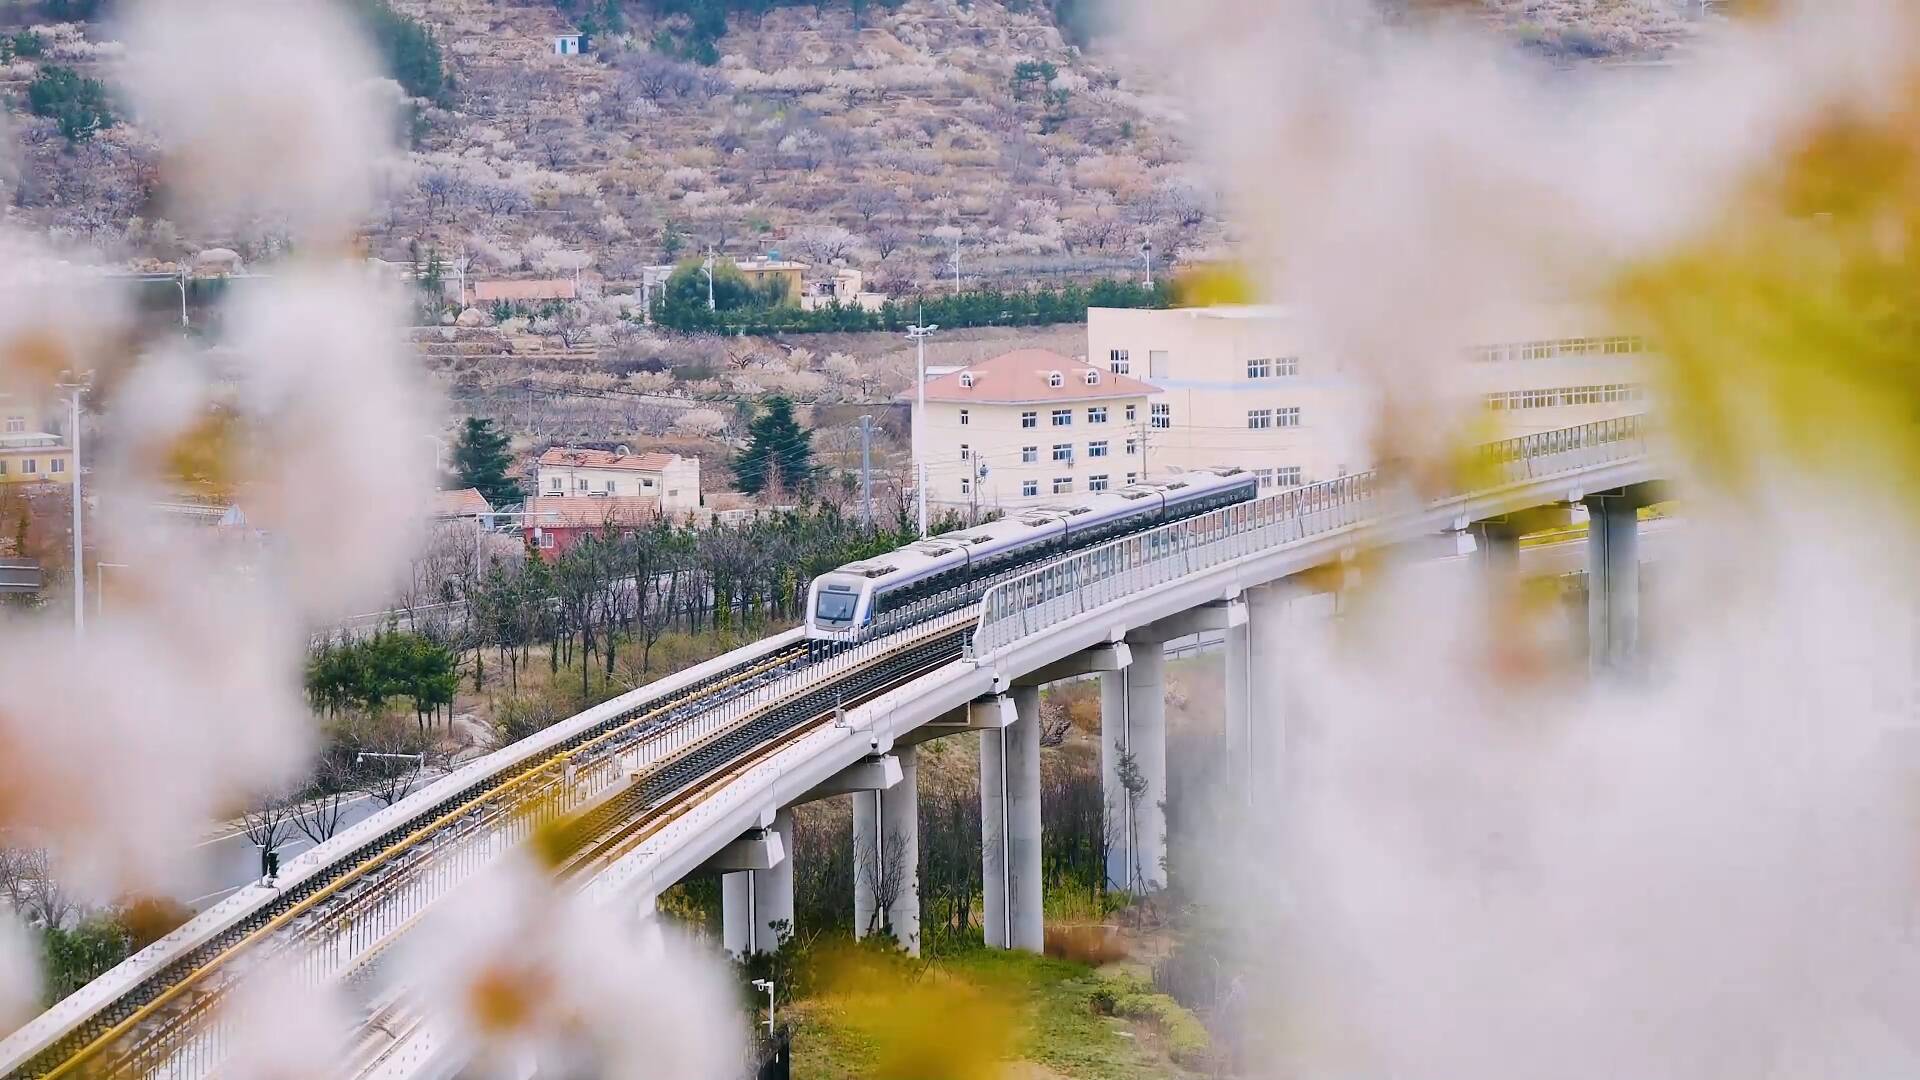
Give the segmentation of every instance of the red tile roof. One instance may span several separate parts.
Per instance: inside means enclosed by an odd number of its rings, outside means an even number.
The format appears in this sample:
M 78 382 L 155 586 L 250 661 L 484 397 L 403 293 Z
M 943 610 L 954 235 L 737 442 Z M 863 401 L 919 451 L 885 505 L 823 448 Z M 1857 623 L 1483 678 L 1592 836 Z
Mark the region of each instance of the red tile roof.
M 627 496 L 623 497 L 552 497 L 529 499 L 524 527 L 577 528 L 596 528 L 606 525 L 641 525 L 657 517 L 660 512 L 660 499 L 654 496 Z
M 1024 349 L 1003 354 L 929 381 L 926 388 L 927 400 L 944 402 L 1019 403 L 1089 400 L 1151 395 L 1159 392 L 1150 385 L 1123 375 L 1118 375 L 1043 349 Z M 1049 377 L 1056 371 L 1062 376 L 1061 386 L 1049 386 Z M 1087 373 L 1094 373 L 1096 381 L 1090 385 L 1087 381 Z
M 662 472 L 676 461 L 677 455 L 660 452 L 649 452 L 637 455 L 586 448 L 551 447 L 540 456 L 539 464 L 544 467 L 578 467 L 654 473 Z
M 493 508 L 476 487 L 458 490 L 444 490 L 436 493 L 435 515 L 440 518 L 455 518 L 490 514 Z

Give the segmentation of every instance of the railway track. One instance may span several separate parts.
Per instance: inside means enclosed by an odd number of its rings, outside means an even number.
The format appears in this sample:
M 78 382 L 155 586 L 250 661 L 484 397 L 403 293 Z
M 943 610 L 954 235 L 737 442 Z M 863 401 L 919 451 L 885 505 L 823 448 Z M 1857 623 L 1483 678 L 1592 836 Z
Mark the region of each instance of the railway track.
M 132 1035 L 136 1043 L 154 1042 L 165 1030 L 198 1022 L 222 994 L 216 977 L 237 958 L 331 901 L 336 905 L 329 916 L 362 909 L 434 852 L 433 839 L 444 830 L 458 830 L 466 820 L 520 801 L 570 766 L 576 770 L 617 753 L 625 746 L 696 711 L 702 711 L 796 671 L 825 656 L 820 647 L 801 644 L 713 675 L 577 734 L 538 757 L 479 780 L 374 839 L 153 972 L 7 1074 L 7 1080 L 51 1080 L 87 1071 L 125 1072 L 118 1059 L 141 1057 L 138 1046 L 117 1053 L 114 1044 Z

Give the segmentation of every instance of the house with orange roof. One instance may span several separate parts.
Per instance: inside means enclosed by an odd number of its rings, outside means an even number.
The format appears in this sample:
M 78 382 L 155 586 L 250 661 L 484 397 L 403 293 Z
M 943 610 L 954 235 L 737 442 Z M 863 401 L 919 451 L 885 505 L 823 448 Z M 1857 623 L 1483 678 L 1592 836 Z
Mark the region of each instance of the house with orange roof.
M 1143 437 L 1149 414 L 1148 399 L 1157 391 L 1146 383 L 1045 350 L 1024 348 L 981 361 L 927 381 L 924 441 L 930 503 L 959 507 L 1020 506 L 1121 487 L 1143 476 Z
M 613 450 L 555 446 L 545 451 L 537 461 L 536 486 L 541 503 L 571 499 L 640 497 L 657 498 L 662 512 L 677 515 L 697 509 L 701 505 L 699 459 L 659 451 L 636 454 L 622 446 Z
M 523 534 L 529 549 L 546 558 L 556 558 L 588 535 L 612 533 L 645 527 L 662 515 L 661 499 L 654 496 L 614 496 L 597 498 L 572 498 L 529 500 L 522 521 Z

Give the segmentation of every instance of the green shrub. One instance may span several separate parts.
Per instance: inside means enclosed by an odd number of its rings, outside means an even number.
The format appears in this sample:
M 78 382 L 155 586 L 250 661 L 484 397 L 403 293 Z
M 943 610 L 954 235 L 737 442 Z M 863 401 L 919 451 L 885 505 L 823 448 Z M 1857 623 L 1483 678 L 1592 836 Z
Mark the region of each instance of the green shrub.
M 98 131 L 111 127 L 115 122 L 105 87 L 99 80 L 83 77 L 72 68 L 58 65 L 44 66 L 28 89 L 28 108 L 35 115 L 56 120 L 64 137 L 71 142 L 84 141 Z

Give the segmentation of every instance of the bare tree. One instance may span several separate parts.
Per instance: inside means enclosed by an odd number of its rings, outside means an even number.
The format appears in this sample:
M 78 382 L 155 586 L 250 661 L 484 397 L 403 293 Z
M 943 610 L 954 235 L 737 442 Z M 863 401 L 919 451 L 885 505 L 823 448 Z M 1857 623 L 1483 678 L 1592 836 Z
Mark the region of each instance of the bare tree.
M 288 796 L 283 792 L 276 792 L 264 796 L 252 807 L 243 812 L 243 826 L 246 837 L 262 851 L 263 877 L 271 876 L 270 866 L 277 857 L 277 850 L 291 834 L 294 827 L 294 816 Z
M 856 872 L 859 882 L 870 890 L 874 905 L 868 925 L 860 930 L 863 935 L 892 931 L 891 912 L 906 888 L 911 870 L 905 863 L 905 836 L 896 828 L 885 833 L 881 852 L 865 845 L 856 854 Z
M 882 189 L 871 186 L 861 186 L 855 188 L 848 197 L 848 207 L 861 216 L 863 225 L 870 227 L 875 216 L 885 212 L 893 206 L 893 201 L 890 195 Z
M 350 772 L 338 756 L 330 755 L 323 758 L 314 778 L 313 789 L 318 792 L 298 804 L 294 812 L 294 823 L 316 846 L 331 839 L 339 829 L 346 807 L 353 795 Z
M 896 227 L 885 226 L 869 235 L 869 242 L 880 259 L 884 261 L 901 248 L 906 240 L 906 234 Z
M 423 776 L 426 748 L 423 736 L 407 724 L 387 722 L 378 725 L 356 758 L 357 788 L 386 806 L 391 806 L 412 792 Z

